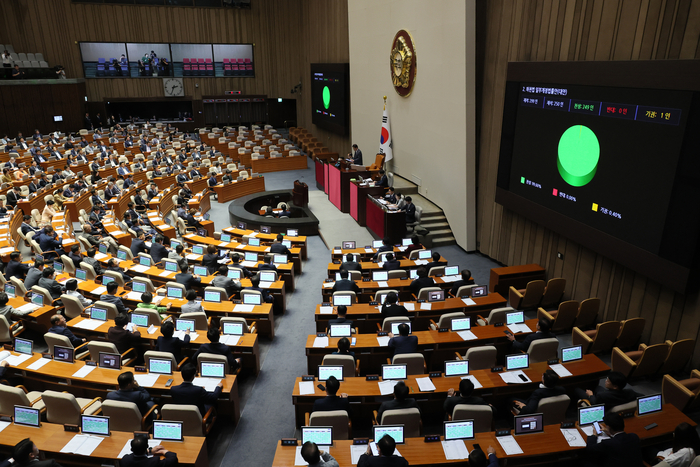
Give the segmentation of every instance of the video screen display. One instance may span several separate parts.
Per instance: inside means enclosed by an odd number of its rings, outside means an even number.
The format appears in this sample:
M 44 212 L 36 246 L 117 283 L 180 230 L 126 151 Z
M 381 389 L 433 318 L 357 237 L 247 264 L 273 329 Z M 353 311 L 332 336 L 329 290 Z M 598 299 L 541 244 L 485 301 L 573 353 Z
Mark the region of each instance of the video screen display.
M 349 80 L 349 64 L 311 64 L 311 84 L 312 118 L 313 124 L 338 134 L 345 135 L 348 130 L 348 120 Z

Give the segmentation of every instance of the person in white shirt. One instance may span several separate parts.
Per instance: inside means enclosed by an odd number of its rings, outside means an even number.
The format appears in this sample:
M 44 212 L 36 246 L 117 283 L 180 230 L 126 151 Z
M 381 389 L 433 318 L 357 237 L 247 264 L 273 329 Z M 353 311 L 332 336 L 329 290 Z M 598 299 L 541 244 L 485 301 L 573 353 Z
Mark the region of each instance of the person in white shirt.
M 672 448 L 657 452 L 657 460 L 666 462 L 672 467 L 688 467 L 700 452 L 700 438 L 695 428 L 684 422 L 678 425 L 674 430 L 673 443 Z
M 66 282 L 66 295 L 76 297 L 80 301 L 81 305 L 85 308 L 92 304 L 92 300 L 86 298 L 81 294 L 77 291 L 77 287 L 78 283 L 76 279 L 71 279 Z

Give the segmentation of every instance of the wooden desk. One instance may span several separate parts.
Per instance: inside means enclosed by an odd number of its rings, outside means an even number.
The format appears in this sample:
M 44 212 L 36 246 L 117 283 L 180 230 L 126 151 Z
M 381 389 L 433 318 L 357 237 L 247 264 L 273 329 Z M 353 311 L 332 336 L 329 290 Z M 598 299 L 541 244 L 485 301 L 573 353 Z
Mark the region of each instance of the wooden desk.
M 413 330 L 412 335 L 418 337 L 418 351 L 424 355 L 428 371 L 444 371 L 444 362 L 448 360 L 455 360 L 455 352 L 463 354 L 470 348 L 485 345 L 494 345 L 498 351 L 499 362 L 504 362 L 504 356 L 511 353 L 510 342 L 504 332 L 505 327 L 485 326 L 478 326 L 475 322 L 471 330 L 477 336 L 477 340 L 464 341 L 455 331 L 442 332 L 430 330 Z M 375 333 L 353 334 L 352 338 L 356 338 L 356 343 L 350 348 L 355 354 L 355 359 L 360 361 L 360 371 L 362 375 L 381 373 L 381 365 L 386 364 L 387 358 L 393 357 L 393 350 L 386 346 L 380 347 Z M 307 336 L 306 346 L 307 366 L 308 374 L 316 374 L 318 365 L 322 364 L 323 357 L 337 350 L 337 344 L 340 339 L 329 337 L 329 346 L 321 348 L 313 345 L 316 338 L 315 334 Z M 536 329 L 537 319 L 525 321 L 531 329 Z M 531 333 L 517 333 L 519 339 Z
M 264 242 L 270 244 L 276 240 L 276 234 L 274 233 L 267 234 L 251 230 L 247 230 L 231 227 L 222 228 L 222 232 L 230 234 L 235 237 L 240 238 L 253 236 L 260 239 Z M 284 239 L 291 241 L 293 248 L 297 247 L 301 248 L 302 259 L 307 260 L 307 237 L 305 236 L 290 237 L 285 235 Z
M 42 423 L 40 428 L 29 427 L 12 424 L 3 430 L 0 440 L 0 450 L 4 455 L 11 456 L 15 444 L 24 439 L 30 437 L 47 459 L 54 459 L 64 466 L 106 465 L 114 465 L 123 447 L 134 438 L 133 433 L 112 431 L 109 437 L 104 439 L 90 457 L 59 452 L 78 433 L 66 432 L 61 424 Z M 199 437 L 185 436 L 183 442 L 162 442 L 161 444 L 168 450 L 176 453 L 178 458 L 178 465 L 183 465 L 199 467 L 208 467 L 209 464 L 205 437 Z
M 264 177 L 254 177 L 239 182 L 235 181 L 225 185 L 217 185 L 213 187 L 217 195 L 219 203 L 225 203 L 244 196 L 265 191 L 265 184 Z
M 159 177 L 154 177 L 151 181 L 156 183 L 159 190 L 163 190 L 169 187 L 173 184 L 176 184 L 176 175 L 175 174 L 171 175 L 167 175 Z
M 349 198 L 350 200 L 350 214 L 360 226 L 366 226 L 366 214 L 367 204 L 365 200 L 368 195 L 372 196 L 377 195 L 383 196 L 384 192 L 386 191 L 384 187 L 372 186 L 361 184 L 357 181 L 351 181 L 349 186 L 350 192 Z
M 523 454 L 507 456 L 497 440 L 494 432 L 476 433 L 474 440 L 465 440 L 466 447 L 471 450 L 476 443 L 484 450 L 489 446 L 494 447 L 501 465 L 538 465 L 549 464 L 564 465 L 568 462 L 575 464 L 584 447 L 570 447 L 557 425 L 545 425 L 543 433 L 516 436 L 515 439 L 523 450 Z M 643 446 L 653 445 L 671 439 L 674 430 L 677 425 L 684 422 L 693 426 L 697 425 L 692 420 L 670 404 L 664 404 L 662 412 L 638 417 L 625 418 L 625 432 L 638 434 Z M 446 460 L 441 443 L 426 443 L 423 438 L 407 438 L 405 444 L 396 446 L 400 453 L 409 463 L 411 467 L 431 467 L 439 465 L 467 465 L 467 460 Z M 329 451 L 342 467 L 352 467 L 350 450 L 353 440 L 335 440 Z M 292 446 L 282 446 L 279 441 L 272 467 L 286 467 L 294 464 L 296 448 Z M 644 430 L 645 425 L 656 423 L 657 427 L 651 430 Z M 585 433 L 580 432 L 581 436 L 587 440 Z
M 416 310 L 408 310 L 408 315 L 416 329 L 427 329 L 431 319 L 437 322 L 442 314 L 454 312 L 464 312 L 466 316 L 471 317 L 473 322 L 478 314 L 486 314 L 492 309 L 506 306 L 506 301 L 500 294 L 492 293 L 485 297 L 478 297 L 473 299 L 475 305 L 466 305 L 461 298 L 449 298 L 441 302 L 432 302 L 430 310 L 420 309 L 421 304 L 414 302 L 401 302 L 405 307 L 406 303 L 412 303 Z M 347 317 L 353 320 L 360 333 L 372 333 L 377 331 L 377 324 L 381 325 L 383 321 L 380 310 L 377 306 L 366 304 L 355 304 L 347 308 Z M 336 314 L 321 314 L 321 303 L 316 308 L 315 315 L 317 332 L 323 332 L 327 328 L 329 319 L 334 319 Z
M 366 208 L 366 224 L 371 233 L 378 238 L 383 238 L 388 237 L 393 244 L 400 243 L 402 238 L 406 237 L 406 220 L 405 213 L 400 211 L 389 211 L 382 205 L 376 201 L 374 197 L 369 195 L 365 198 Z
M 489 291 L 493 292 L 497 292 L 505 296 L 508 295 L 510 286 L 520 289 L 524 289 L 529 281 L 538 280 L 546 280 L 546 272 L 544 268 L 537 264 L 528 264 L 524 265 L 496 268 L 492 268 L 490 274 L 489 287 Z
M 254 173 L 264 173 L 280 171 L 297 170 L 303 170 L 307 169 L 307 157 L 302 155 L 299 156 L 258 159 L 251 159 L 251 165 Z
M 386 282 L 388 286 L 380 287 L 379 282 L 359 280 L 353 282 L 360 288 L 360 292 L 357 296 L 357 303 L 368 303 L 374 300 L 375 293 L 384 290 L 393 289 L 398 291 L 398 295 L 399 301 L 409 301 L 414 299 L 410 287 L 413 280 L 409 278 L 407 279 L 390 279 Z M 332 287 L 334 283 L 325 281 L 321 291 L 323 303 L 332 301 Z M 453 283 L 449 282 L 444 282 L 442 277 L 433 277 L 435 282 L 434 287 L 445 289 L 447 298 L 449 290 L 452 288 Z
M 400 261 L 400 269 L 406 270 L 420 267 L 427 260 L 412 260 L 404 259 Z M 371 271 L 379 271 L 383 270 L 382 265 L 371 261 L 361 262 L 363 273 L 371 273 Z M 328 263 L 328 274 L 329 278 L 335 278 L 335 273 L 340 271 L 341 262 Z M 448 260 L 442 256 L 438 260 L 448 266 Z
M 334 165 L 328 164 L 328 177 L 326 181 L 330 201 L 342 212 L 346 213 L 350 213 L 350 183 L 352 179 L 355 179 L 359 176 L 366 178 L 370 176 L 370 172 L 365 170 L 361 171 L 350 169 L 343 169 Z

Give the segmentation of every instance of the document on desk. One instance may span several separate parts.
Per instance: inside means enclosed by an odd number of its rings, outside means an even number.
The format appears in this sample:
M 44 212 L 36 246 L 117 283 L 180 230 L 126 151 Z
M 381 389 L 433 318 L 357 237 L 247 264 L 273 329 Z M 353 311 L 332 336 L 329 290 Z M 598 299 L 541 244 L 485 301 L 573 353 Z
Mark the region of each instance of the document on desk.
M 11 422 L 6 422 L 2 421 L 1 423 L 0 421 L 0 432 L 1 432 L 11 424 Z
M 144 387 L 153 387 L 159 378 L 159 374 L 152 374 L 134 374 L 134 378 L 137 382 L 139 386 Z
M 300 382 L 299 383 L 299 391 L 300 395 L 312 395 L 315 393 L 313 381 L 302 381 Z
M 377 339 L 378 345 L 381 347 L 387 347 L 390 339 L 390 337 L 386 336 L 378 336 Z
M 133 271 L 142 273 L 146 272 L 149 268 L 148 266 L 140 265 L 136 265 L 129 268 Z
M 469 455 L 468 449 L 466 447 L 463 440 L 452 440 L 450 441 L 442 441 L 442 445 L 444 452 L 446 460 L 456 460 L 467 459 Z
M 377 447 L 376 442 L 371 442 L 370 445 L 370 447 L 374 456 L 379 456 L 379 453 Z M 395 449 L 393 454 L 399 457 L 403 457 L 398 450 L 399 449 Z M 366 447 L 365 450 L 366 452 Z
M 522 370 L 518 370 L 514 371 L 511 371 L 500 373 L 500 377 L 502 378 L 504 382 L 514 384 L 520 384 L 532 382 Z M 519 376 L 522 376 L 526 379 L 524 380 Z
M 423 310 L 431 310 L 432 308 L 432 303 L 426 302 L 424 302 L 420 304 L 420 309 Z
M 509 435 L 510 436 L 500 436 L 496 438 L 503 449 L 507 455 L 523 454 L 523 452 L 521 448 L 513 436 Z
M 203 387 L 206 391 L 210 392 L 214 392 L 217 386 L 217 385 L 223 380 L 219 378 L 197 377 L 194 378 L 192 383 L 193 385 Z
M 105 254 L 97 252 L 94 257 L 95 257 L 96 260 L 100 261 L 107 258 L 109 256 Z
M 131 439 L 130 439 L 128 440 L 127 440 L 124 446 L 116 458 L 120 459 L 124 456 L 131 453 Z M 148 445 L 151 449 L 152 448 L 158 445 L 162 441 L 153 439 L 149 439 L 148 441 Z M 148 456 L 151 457 L 153 456 Z
M 568 370 L 561 364 L 551 364 L 553 365 L 549 365 L 551 369 L 557 373 L 559 377 L 565 377 L 570 376 L 573 374 Z
M 82 329 L 93 330 L 97 329 L 100 325 L 104 324 L 104 321 L 97 320 L 95 319 L 86 318 L 84 319 L 74 325 L 74 327 Z
M 462 298 L 463 303 L 468 306 L 476 305 L 476 302 L 470 298 Z
M 167 298 L 163 295 L 154 295 L 152 301 L 152 303 L 157 305 L 158 304 L 164 299 Z
M 242 336 L 230 335 L 224 335 L 220 338 L 220 342 L 224 344 L 229 346 L 233 346 L 237 345 L 241 337 Z
M 251 261 L 244 261 L 240 263 L 241 265 L 242 266 L 248 268 L 253 268 L 257 266 L 257 262 Z
M 406 309 L 408 311 L 414 311 L 415 309 L 415 303 L 409 302 L 405 302 L 402 304 Z
M 460 276 L 456 275 L 453 275 L 449 276 L 444 276 L 441 280 L 445 283 L 451 283 L 456 281 L 460 279 Z
M 320 314 L 333 314 L 334 311 L 332 306 L 321 306 L 320 309 Z
M 366 445 L 351 445 L 351 462 L 354 466 L 358 463 L 359 459 L 362 455 L 366 453 L 367 449 Z
M 16 308 L 16 310 L 22 313 L 27 313 L 32 312 L 40 308 L 40 306 L 30 303 L 29 303 Z
M 585 447 L 586 443 L 580 433 L 577 428 L 567 429 L 562 428 L 560 429 L 566 440 L 571 447 Z
M 33 355 L 21 354 L 17 355 L 12 355 L 8 357 L 5 359 L 11 367 L 12 366 L 18 366 L 27 360 L 31 358 L 32 358 Z
M 418 385 L 421 392 L 425 392 L 434 391 L 436 390 L 436 388 L 429 377 L 423 377 L 419 378 L 415 378 Z
M 260 281 L 259 284 L 259 288 L 266 289 L 270 289 L 273 285 L 275 283 L 271 282 L 265 281 Z
M 372 253 L 375 251 L 371 248 L 366 248 L 364 249 L 365 253 Z M 14 249 L 13 250 L 14 252 Z
M 30 370 L 37 370 L 39 369 L 51 361 L 53 360 L 49 358 L 43 358 L 43 357 L 38 360 L 34 362 L 26 368 Z
M 176 331 L 173 333 L 173 337 L 175 337 L 183 341 L 185 340 L 186 332 L 182 330 L 178 330 L 180 331 Z M 199 336 L 199 334 L 195 332 L 190 332 L 190 341 L 195 341 Z
M 316 337 L 314 340 L 313 347 L 316 348 L 323 348 L 328 347 L 329 343 L 329 338 L 327 337 Z
M 514 334 L 521 332 L 531 332 L 530 328 L 526 325 L 526 324 L 523 323 L 519 324 L 508 324 L 507 327 L 510 331 Z
M 106 293 L 106 291 L 107 291 L 105 286 L 99 286 L 91 291 L 92 294 L 97 295 L 102 295 Z M 146 267 L 144 266 L 143 266 L 141 267 Z
M 474 375 L 465 375 L 467 376 L 462 376 L 461 379 L 469 379 L 473 384 L 475 389 L 478 389 L 483 387 L 482 385 Z
M 388 381 L 382 381 L 378 382 L 378 384 L 381 395 L 392 395 L 394 390 L 394 386 L 396 385 L 398 381 L 394 380 L 390 380 Z
M 463 330 L 465 331 L 458 331 L 457 333 L 464 341 L 474 340 L 478 339 L 477 337 L 472 331 L 468 330 Z
M 342 250 L 340 249 L 333 249 L 333 254 L 342 254 Z
M 170 271 L 163 271 L 158 274 L 160 278 L 161 277 L 171 277 L 171 274 L 174 278 L 175 273 Z
M 384 262 L 383 261 L 379 261 L 377 264 L 378 268 L 382 269 L 384 264 Z
M 153 325 L 150 325 L 147 330 L 147 333 L 150 334 L 155 334 L 159 328 L 155 328 L 157 327 Z
M 97 366 L 91 366 L 85 365 L 73 374 L 72 377 L 79 378 L 83 378 L 93 371 L 96 367 Z
M 131 300 L 140 301 L 142 293 L 138 292 L 135 292 L 131 291 L 133 292 L 128 292 L 125 297 Z
M 334 287 L 335 283 L 336 282 L 324 282 L 323 284 L 323 288 L 330 288 Z
M 79 434 L 75 436 L 59 451 L 63 453 L 70 453 L 79 455 L 90 456 L 103 440 L 103 437 Z
M 416 266 L 425 265 L 429 264 L 428 263 L 428 260 L 422 260 L 418 259 L 420 260 L 415 260 L 414 262 Z
M 381 288 L 388 288 L 389 286 L 388 282 L 382 281 L 378 282 L 377 281 L 377 286 Z
M 252 312 L 254 309 L 255 305 L 241 304 L 236 304 L 234 308 L 235 313 L 236 312 Z

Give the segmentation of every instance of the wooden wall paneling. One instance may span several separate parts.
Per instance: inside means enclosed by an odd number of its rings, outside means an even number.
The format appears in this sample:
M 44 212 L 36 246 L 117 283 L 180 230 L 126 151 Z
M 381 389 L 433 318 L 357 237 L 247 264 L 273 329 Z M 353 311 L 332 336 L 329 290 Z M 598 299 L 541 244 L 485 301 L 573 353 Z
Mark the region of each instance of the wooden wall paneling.
M 559 47 L 557 47 L 557 54 L 553 59 L 563 61 L 571 59 L 571 46 L 572 42 L 571 38 L 576 35 L 574 30 L 577 26 L 577 23 L 573 20 L 580 6 L 578 1 L 574 0 L 567 0 L 564 9 L 564 19 L 560 33 L 561 38 Z
M 9 129 L 8 121 L 10 121 L 12 117 L 10 114 L 12 111 L 11 107 L 7 105 L 2 105 L 0 108 L 0 136 L 2 136 L 6 133 L 11 136 Z M 11 93 L 11 86 L 0 86 L 0 102 L 8 102 L 9 96 L 10 91 Z
M 679 0 L 676 12 L 675 26 L 672 32 L 669 50 L 667 58 L 672 59 L 679 59 L 681 48 L 685 39 L 685 30 L 690 20 L 689 13 L 692 1 L 693 0 Z
M 698 43 L 700 39 L 700 23 L 691 20 L 700 16 L 700 2 L 695 1 L 690 4 L 687 16 L 688 19 L 686 25 L 679 53 L 679 57 L 685 56 L 686 57 L 699 57 L 695 54 L 698 50 Z
M 617 31 L 614 49 L 613 59 L 618 60 L 630 60 L 632 56 L 641 7 L 642 0 L 627 0 L 621 4 L 619 19 L 619 25 Z

